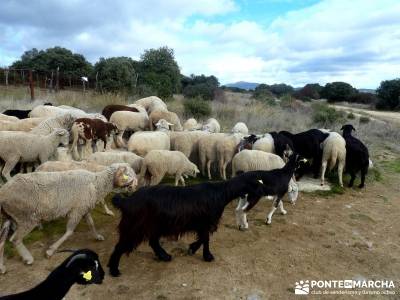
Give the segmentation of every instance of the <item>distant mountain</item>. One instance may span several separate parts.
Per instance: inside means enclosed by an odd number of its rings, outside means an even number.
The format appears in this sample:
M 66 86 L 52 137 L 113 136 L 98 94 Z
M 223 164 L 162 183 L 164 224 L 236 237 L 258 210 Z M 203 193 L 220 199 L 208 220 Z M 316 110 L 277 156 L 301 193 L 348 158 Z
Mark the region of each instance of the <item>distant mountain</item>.
M 374 89 L 368 89 L 362 88 L 357 90 L 360 92 L 369 93 L 376 94 L 376 90 Z
M 248 90 L 252 90 L 256 88 L 259 84 L 260 83 L 256 83 L 241 81 L 234 83 L 225 84 L 226 87 L 234 87 Z

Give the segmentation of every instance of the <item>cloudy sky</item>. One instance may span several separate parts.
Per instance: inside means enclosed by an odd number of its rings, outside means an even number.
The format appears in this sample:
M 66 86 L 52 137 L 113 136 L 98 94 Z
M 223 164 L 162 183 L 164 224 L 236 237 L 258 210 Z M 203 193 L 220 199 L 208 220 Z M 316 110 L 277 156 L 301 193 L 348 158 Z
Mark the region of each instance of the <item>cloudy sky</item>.
M 222 84 L 241 80 L 266 83 L 286 82 L 298 87 L 310 82 L 346 81 L 359 88 L 376 88 L 382 80 L 400 77 L 400 0 L 281 0 L 198 0 L 194 1 L 180 0 L 111 0 L 90 1 L 86 0 L 0 0 L 0 66 L 5 66 L 17 59 L 26 50 L 33 48 L 43 49 L 57 45 L 85 55 L 92 62 L 96 62 L 99 57 L 130 56 L 137 59 L 144 50 L 166 45 L 174 49 L 177 60 L 183 74 L 197 74 L 216 75 Z

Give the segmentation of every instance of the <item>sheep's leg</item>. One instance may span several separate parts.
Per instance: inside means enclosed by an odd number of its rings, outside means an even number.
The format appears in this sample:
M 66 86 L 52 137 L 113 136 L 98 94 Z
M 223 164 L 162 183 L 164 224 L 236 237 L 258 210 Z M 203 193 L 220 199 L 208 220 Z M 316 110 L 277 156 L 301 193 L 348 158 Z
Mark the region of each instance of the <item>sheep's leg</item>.
M 203 259 L 208 262 L 210 262 L 214 260 L 214 257 L 210 251 L 209 246 L 209 233 L 210 232 L 206 231 L 201 234 L 201 238 L 203 245 Z
M 6 220 L 3 224 L 3 225 L 0 231 L 0 274 L 4 274 L 6 272 L 6 268 L 4 264 L 4 251 L 5 245 L 8 235 L 9 230 L 11 225 L 11 221 L 10 220 Z
M 212 179 L 211 174 L 211 166 L 212 162 L 210 159 L 207 163 L 207 167 L 208 177 L 210 181 Z
M 8 182 L 11 178 L 11 176 L 10 174 L 13 169 L 18 162 L 19 160 L 19 156 L 13 156 L 6 161 L 2 171 L 2 175 L 7 179 Z
M 81 218 L 77 216 L 69 216 L 68 220 L 65 234 L 57 241 L 52 245 L 49 248 L 46 252 L 47 257 L 51 257 L 58 248 L 72 235 Z
M 126 130 L 121 130 L 117 136 L 117 147 L 123 147 L 125 146 L 125 142 L 123 140 L 123 135 L 125 131 Z
M 220 177 L 225 180 L 227 178 L 224 178 L 224 161 L 225 160 L 221 159 L 219 161 L 219 169 Z
M 10 239 L 10 240 L 14 245 L 18 253 L 22 258 L 25 264 L 30 265 L 32 264 L 34 260 L 31 254 L 28 249 L 27 249 L 23 243 L 23 238 L 27 235 L 34 229 L 37 224 L 33 223 L 27 223 L 29 224 L 24 224 L 22 225 L 18 224 L 16 230 Z
M 249 229 L 248 228 L 247 215 L 244 211 L 248 206 L 249 204 L 246 198 L 239 198 L 239 201 L 235 211 L 236 216 L 236 220 L 239 230 Z
M 116 277 L 120 276 L 119 266 L 120 260 L 122 255 L 127 252 L 127 250 L 124 246 L 124 244 L 120 241 L 119 241 L 114 248 L 114 250 L 110 257 L 108 264 L 109 270 L 111 276 Z
M 321 167 L 321 186 L 323 186 L 325 182 L 324 183 L 325 179 L 325 174 L 327 166 L 327 161 L 323 161 Z
M 92 218 L 90 213 L 89 213 L 85 215 L 85 220 L 86 218 L 87 223 L 91 230 L 96 240 L 100 241 L 104 241 L 104 237 L 100 234 L 97 231 L 95 227 L 94 222 Z
M 348 185 L 348 187 L 352 187 L 354 183 L 356 176 L 355 172 L 354 171 L 350 171 L 350 175 L 351 177 L 350 181 Z
M 153 237 L 149 239 L 149 244 L 153 250 L 155 254 L 161 261 L 165 261 L 166 262 L 171 261 L 172 256 L 168 254 L 161 246 L 159 242 L 159 237 Z
M 164 176 L 164 174 L 160 174 L 162 175 L 152 175 L 151 177 L 150 184 L 151 186 L 159 184 Z
M 343 187 L 343 174 L 344 164 L 339 162 L 338 167 L 338 177 L 340 186 Z
M 227 166 L 229 162 L 227 160 L 224 164 L 223 169 L 223 179 L 226 180 L 227 179 L 226 172 Z
M 185 181 L 183 175 L 182 177 L 181 175 L 180 180 L 183 186 L 185 186 Z
M 365 179 L 368 169 L 368 167 L 361 169 L 361 182 L 359 186 L 357 187 L 362 188 L 365 186 Z
M 272 221 L 272 217 L 277 208 L 279 204 L 280 200 L 278 197 L 275 197 L 274 201 L 273 202 L 272 208 L 268 215 L 267 216 L 266 223 L 267 225 L 271 224 Z
M 91 154 L 92 150 L 92 139 L 86 139 L 86 145 L 85 143 L 84 153 L 81 158 L 84 159 L 85 159 Z
M 104 198 L 102 201 L 102 204 L 105 211 L 105 214 L 110 216 L 114 216 L 114 214 L 112 210 L 110 210 L 105 202 Z
M 175 176 L 175 186 L 178 186 L 181 176 L 181 175 L 177 173 Z
M 283 201 L 279 201 L 279 208 L 282 215 L 286 215 L 287 213 L 288 212 L 284 209 L 283 205 Z

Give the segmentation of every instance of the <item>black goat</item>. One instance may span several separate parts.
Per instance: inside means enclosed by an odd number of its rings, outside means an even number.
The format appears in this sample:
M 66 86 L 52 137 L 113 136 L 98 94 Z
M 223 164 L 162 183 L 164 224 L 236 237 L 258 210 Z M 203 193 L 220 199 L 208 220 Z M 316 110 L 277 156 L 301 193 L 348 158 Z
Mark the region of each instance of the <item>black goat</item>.
M 11 109 L 3 112 L 3 114 L 10 116 L 12 116 L 16 117 L 20 119 L 24 119 L 29 118 L 29 114 L 31 110 L 25 110 Z
M 278 133 L 288 137 L 292 141 L 293 145 L 293 150 L 298 154 L 305 158 L 313 160 L 311 168 L 313 172 L 314 178 L 318 178 L 319 171 L 321 167 L 322 155 L 322 150 L 320 144 L 330 135 L 327 133 L 325 133 L 317 129 L 310 129 L 310 130 L 296 134 L 291 133 L 286 131 L 281 131 Z M 305 173 L 300 171 L 296 174 L 296 178 L 299 179 Z
M 151 247 L 158 258 L 163 261 L 170 261 L 171 257 L 161 246 L 159 242 L 160 237 L 178 237 L 183 234 L 191 232 L 197 233 L 198 239 L 189 245 L 189 254 L 194 254 L 203 244 L 203 257 L 205 261 L 212 261 L 214 258 L 209 249 L 209 235 L 217 230 L 218 224 L 226 205 L 234 199 L 247 195 L 250 202 L 262 196 L 262 185 L 254 176 L 250 176 L 245 173 L 226 181 L 213 183 L 209 182 L 190 186 L 182 187 L 163 185 L 144 187 L 124 198 L 121 194 L 115 195 L 112 201 L 115 207 L 119 208 L 122 214 L 119 226 L 119 240 L 115 247 L 108 264 L 111 276 L 120 276 L 119 267 L 120 258 L 124 253 L 128 254 L 138 247 L 142 242 L 148 240 Z
M 361 182 L 358 188 L 363 188 L 365 185 L 365 177 L 368 171 L 369 165 L 369 153 L 367 147 L 358 139 L 352 136 L 352 130 L 356 129 L 350 124 L 345 124 L 341 129 L 343 132 L 343 136 L 346 142 L 346 163 L 345 167 L 347 172 L 350 173 L 351 177 L 348 187 L 352 187 L 358 171 L 361 171 Z
M 77 283 L 82 285 L 93 284 L 101 284 L 104 278 L 104 271 L 101 265 L 97 254 L 91 250 L 85 249 L 75 251 L 71 256 L 70 256 L 59 266 L 53 271 L 52 271 L 44 281 L 30 290 L 16 294 L 0 297 L 0 300 L 31 300 L 35 299 L 48 300 L 59 300 L 63 299 L 73 284 Z
M 278 206 L 283 214 L 287 214 L 283 207 L 282 199 L 289 189 L 289 183 L 293 177 L 295 171 L 298 166 L 299 158 L 298 154 L 292 154 L 283 168 L 266 171 L 252 171 L 245 173 L 247 177 L 257 179 L 262 185 L 262 192 L 263 196 L 273 196 L 274 198 L 272 209 L 267 216 L 266 223 L 270 224 L 273 215 Z M 241 199 L 236 209 L 236 216 L 239 224 L 239 228 L 248 228 L 247 222 L 246 213 L 257 204 L 260 198 L 252 197 L 253 198 Z
M 250 134 L 250 135 L 243 137 L 239 143 L 236 147 L 235 153 L 237 153 L 245 149 L 247 149 L 251 150 L 254 143 L 260 138 L 253 134 Z

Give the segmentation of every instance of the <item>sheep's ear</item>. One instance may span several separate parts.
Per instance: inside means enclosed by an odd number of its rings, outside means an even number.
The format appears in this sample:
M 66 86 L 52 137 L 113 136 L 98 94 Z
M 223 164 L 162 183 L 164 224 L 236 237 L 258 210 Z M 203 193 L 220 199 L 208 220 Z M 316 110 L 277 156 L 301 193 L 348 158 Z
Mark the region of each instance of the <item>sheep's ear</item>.
M 58 135 L 61 136 L 65 135 L 66 131 L 62 130 L 64 131 L 60 131 L 59 130 Z
M 167 122 L 167 125 L 170 126 L 174 126 L 174 124 Z

